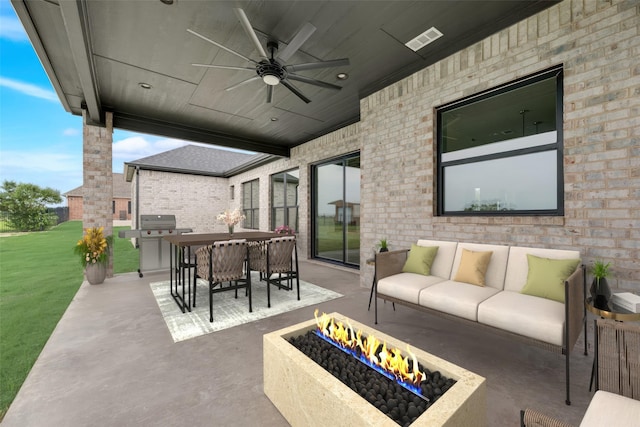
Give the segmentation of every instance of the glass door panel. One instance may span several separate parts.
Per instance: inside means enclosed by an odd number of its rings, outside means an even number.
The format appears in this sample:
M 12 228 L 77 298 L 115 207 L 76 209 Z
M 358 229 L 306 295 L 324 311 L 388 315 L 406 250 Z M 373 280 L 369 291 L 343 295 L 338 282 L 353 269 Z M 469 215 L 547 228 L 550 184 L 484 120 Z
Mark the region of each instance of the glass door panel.
M 360 211 L 360 161 L 359 154 L 316 166 L 314 170 L 314 256 L 335 262 L 355 266 L 359 265 Z
M 343 244 L 342 215 L 342 208 L 341 203 L 343 196 L 344 179 L 343 172 L 342 161 L 318 166 L 316 170 L 315 238 L 315 255 L 319 257 L 342 262 L 344 249 Z

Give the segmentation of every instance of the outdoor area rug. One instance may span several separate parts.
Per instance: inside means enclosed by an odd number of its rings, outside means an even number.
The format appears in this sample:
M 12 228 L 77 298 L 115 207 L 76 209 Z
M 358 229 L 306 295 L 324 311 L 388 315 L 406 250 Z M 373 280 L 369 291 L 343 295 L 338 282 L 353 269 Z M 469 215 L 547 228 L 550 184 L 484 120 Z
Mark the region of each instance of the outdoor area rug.
M 208 282 L 198 279 L 196 300 L 197 306 L 190 312 L 182 313 L 170 293 L 169 281 L 154 282 L 150 284 L 152 290 L 174 342 L 178 342 L 283 313 L 338 298 L 344 295 L 300 280 L 300 301 L 297 300 L 297 294 L 294 281 L 294 290 L 290 291 L 284 290 L 271 286 L 271 308 L 267 308 L 267 291 L 265 282 L 259 282 L 258 273 L 252 272 L 252 301 L 253 313 L 248 311 L 248 300 L 243 289 L 238 290 L 238 299 L 235 299 L 235 291 L 220 292 L 213 295 L 213 323 L 209 323 L 209 309 Z

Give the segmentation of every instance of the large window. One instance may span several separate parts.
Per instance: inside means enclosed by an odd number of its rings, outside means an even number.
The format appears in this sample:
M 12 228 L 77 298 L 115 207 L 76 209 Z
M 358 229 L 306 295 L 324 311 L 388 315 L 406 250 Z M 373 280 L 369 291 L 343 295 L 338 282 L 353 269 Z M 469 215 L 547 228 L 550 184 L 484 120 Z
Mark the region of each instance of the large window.
M 546 71 L 441 107 L 437 109 L 438 143 L 438 215 L 563 215 L 562 130 L 562 67 L 556 67 Z
M 256 179 L 242 184 L 243 188 L 243 211 L 246 218 L 244 222 L 244 228 L 251 229 L 259 229 L 259 180 Z
M 272 208 L 271 223 L 272 230 L 282 225 L 286 225 L 297 231 L 299 230 L 298 217 L 298 197 L 299 175 L 299 169 L 289 171 L 276 174 L 271 176 L 271 194 L 272 198 L 271 203 Z
M 355 154 L 314 166 L 313 171 L 313 253 L 315 257 L 350 266 L 359 266 L 360 238 L 360 154 Z

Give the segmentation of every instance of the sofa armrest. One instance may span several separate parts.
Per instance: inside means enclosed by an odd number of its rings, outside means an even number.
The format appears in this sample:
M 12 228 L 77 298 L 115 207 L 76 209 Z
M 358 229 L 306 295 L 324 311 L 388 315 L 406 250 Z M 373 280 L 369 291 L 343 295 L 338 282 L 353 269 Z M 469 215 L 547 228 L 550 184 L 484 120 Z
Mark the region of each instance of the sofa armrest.
M 585 269 L 584 265 L 580 265 L 565 282 L 565 326 L 567 330 L 565 346 L 566 346 L 566 354 L 569 354 L 574 346 L 581 332 L 586 313 L 585 302 Z
M 375 258 L 375 280 L 378 281 L 386 277 L 401 273 L 407 258 L 408 249 L 401 250 L 398 250 L 376 253 Z

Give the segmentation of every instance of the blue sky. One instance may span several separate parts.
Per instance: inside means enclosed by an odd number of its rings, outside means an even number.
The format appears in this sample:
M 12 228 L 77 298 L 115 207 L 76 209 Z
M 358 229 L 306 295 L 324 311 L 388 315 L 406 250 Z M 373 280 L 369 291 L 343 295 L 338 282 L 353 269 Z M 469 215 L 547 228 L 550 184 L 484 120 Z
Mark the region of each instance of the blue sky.
M 9 0 L 0 0 L 0 183 L 8 180 L 53 188 L 62 194 L 82 185 L 82 118 L 64 110 Z M 188 144 L 189 142 L 117 130 L 113 132 L 113 172 L 123 173 L 125 161 L 131 161 Z

